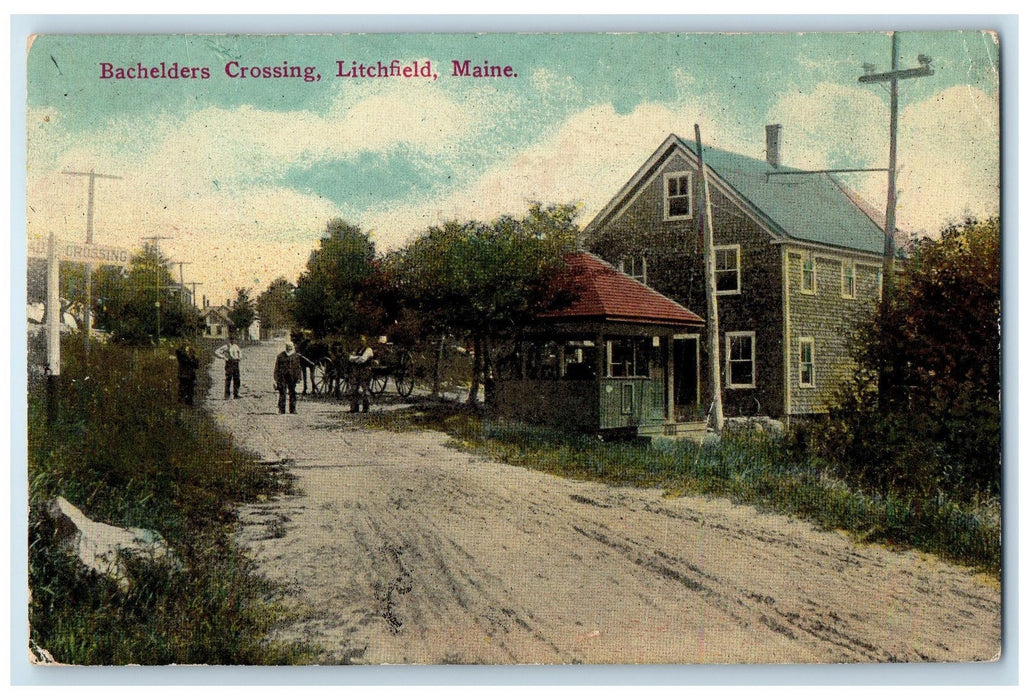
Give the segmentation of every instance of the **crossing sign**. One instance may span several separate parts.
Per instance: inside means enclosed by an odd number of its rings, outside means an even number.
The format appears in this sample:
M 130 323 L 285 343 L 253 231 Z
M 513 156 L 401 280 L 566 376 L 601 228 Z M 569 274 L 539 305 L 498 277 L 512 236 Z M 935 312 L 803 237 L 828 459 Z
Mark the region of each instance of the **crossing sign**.
M 128 249 L 105 245 L 78 243 L 57 240 L 56 245 L 56 255 L 59 260 L 99 265 L 111 265 L 125 267 L 129 264 L 131 253 Z M 27 252 L 29 258 L 48 258 L 47 240 L 40 237 L 27 239 Z

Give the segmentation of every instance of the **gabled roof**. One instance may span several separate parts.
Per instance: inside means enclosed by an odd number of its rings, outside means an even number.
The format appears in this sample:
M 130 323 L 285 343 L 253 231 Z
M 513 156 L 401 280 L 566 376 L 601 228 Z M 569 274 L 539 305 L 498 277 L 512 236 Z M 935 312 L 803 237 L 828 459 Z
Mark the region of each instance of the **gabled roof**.
M 850 249 L 870 253 L 882 254 L 884 234 L 882 229 L 830 175 L 823 173 L 808 173 L 784 166 L 775 167 L 765 161 L 706 146 L 702 150 L 712 189 L 717 188 L 748 210 L 773 234 L 790 239 Z M 677 153 L 696 165 L 698 149 L 695 142 L 671 134 L 611 201 L 586 228 L 588 232 L 607 222 L 642 188 L 646 186 L 667 160 Z M 718 216 L 717 210 L 713 215 L 717 228 Z
M 224 306 L 220 306 L 218 307 L 207 307 L 201 311 L 201 317 L 205 320 L 211 316 L 216 315 L 222 320 L 229 323 L 228 311 Z
M 701 317 L 642 283 L 617 270 L 609 264 L 592 254 L 578 250 L 565 256 L 568 277 L 565 281 L 577 296 L 566 308 L 541 314 L 539 318 L 549 320 L 599 320 L 613 322 L 670 325 L 696 325 L 704 322 Z

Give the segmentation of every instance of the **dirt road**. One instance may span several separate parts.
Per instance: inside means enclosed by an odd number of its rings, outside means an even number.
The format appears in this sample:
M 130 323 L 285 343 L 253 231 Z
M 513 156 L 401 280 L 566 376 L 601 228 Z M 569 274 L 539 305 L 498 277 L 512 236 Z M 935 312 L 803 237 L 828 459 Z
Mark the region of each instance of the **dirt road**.
M 301 400 L 298 415 L 278 415 L 270 376 L 277 344 L 246 348 L 242 369 L 243 396 L 237 401 L 222 401 L 220 362 L 213 369 L 215 385 L 206 405 L 242 444 L 270 460 L 291 459 L 298 494 L 242 509 L 238 538 L 254 555 L 262 572 L 287 586 L 290 606 L 301 611 L 297 620 L 277 634 L 320 644 L 327 651 L 322 663 L 641 663 L 846 662 L 994 659 L 1000 652 L 1000 588 L 969 571 L 920 554 L 855 544 L 842 534 L 818 531 L 809 524 L 706 497 L 664 498 L 659 491 L 613 487 L 552 477 L 526 469 L 478 459 L 446 446 L 446 436 L 428 432 L 396 434 L 362 427 L 364 418 L 346 413 L 344 404 Z

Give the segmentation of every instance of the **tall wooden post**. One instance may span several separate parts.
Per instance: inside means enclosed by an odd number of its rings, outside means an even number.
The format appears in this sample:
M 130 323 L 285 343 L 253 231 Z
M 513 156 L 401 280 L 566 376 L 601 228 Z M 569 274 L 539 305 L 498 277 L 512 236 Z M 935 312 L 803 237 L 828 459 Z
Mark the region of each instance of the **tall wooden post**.
M 718 311 L 715 278 L 715 263 L 711 206 L 707 179 L 703 156 L 703 151 L 699 124 L 695 124 L 695 132 L 698 160 L 699 187 L 704 203 L 704 209 L 701 224 L 703 228 L 705 275 L 705 287 L 708 315 L 707 323 L 711 388 L 712 392 L 712 402 L 711 413 L 712 427 L 716 433 L 721 433 L 724 425 L 721 390 L 721 365 L 719 345 L 719 334 Z
M 48 242 L 47 265 L 47 306 L 46 310 L 47 326 L 47 363 L 46 367 L 47 383 L 47 418 L 48 428 L 52 428 L 56 418 L 57 406 L 57 395 L 61 370 L 60 339 L 61 307 L 59 289 L 59 261 L 57 255 L 56 235 L 51 231 Z
M 89 178 L 88 200 L 87 204 L 86 241 L 87 245 L 93 245 L 93 231 L 95 188 L 95 178 L 122 179 L 118 176 L 99 174 L 92 169 L 88 172 L 61 171 L 65 174 L 75 176 L 85 176 Z M 86 263 L 85 272 L 85 281 L 86 303 L 84 310 L 84 345 L 87 355 L 90 348 L 90 338 L 92 330 L 92 275 L 93 267 L 91 263 Z
M 866 74 L 858 78 L 859 83 L 889 83 L 890 105 L 888 177 L 882 277 L 881 322 L 884 346 L 886 333 L 893 304 L 896 218 L 896 192 L 897 148 L 899 80 L 934 76 L 930 57 L 923 55 L 918 56 L 919 68 L 899 69 L 899 34 L 893 31 L 891 46 L 891 70 L 883 73 L 874 73 L 874 66 L 866 65 Z M 879 403 L 881 409 L 887 406 L 894 390 L 892 379 L 885 356 L 885 346 L 881 353 L 879 372 Z

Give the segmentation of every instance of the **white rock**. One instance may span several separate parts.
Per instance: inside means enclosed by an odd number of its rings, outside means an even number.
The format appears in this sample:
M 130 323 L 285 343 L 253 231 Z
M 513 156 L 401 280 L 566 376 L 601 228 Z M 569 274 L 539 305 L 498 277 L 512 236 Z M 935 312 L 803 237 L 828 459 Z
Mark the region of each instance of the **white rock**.
M 75 554 L 86 567 L 99 574 L 115 579 L 122 588 L 127 588 L 129 583 L 121 554 L 128 554 L 168 564 L 178 569 L 181 565 L 169 546 L 158 533 L 140 528 L 123 528 L 91 520 L 80 510 L 62 497 L 58 497 L 49 504 L 49 512 L 58 524 L 58 531 L 67 550 Z

